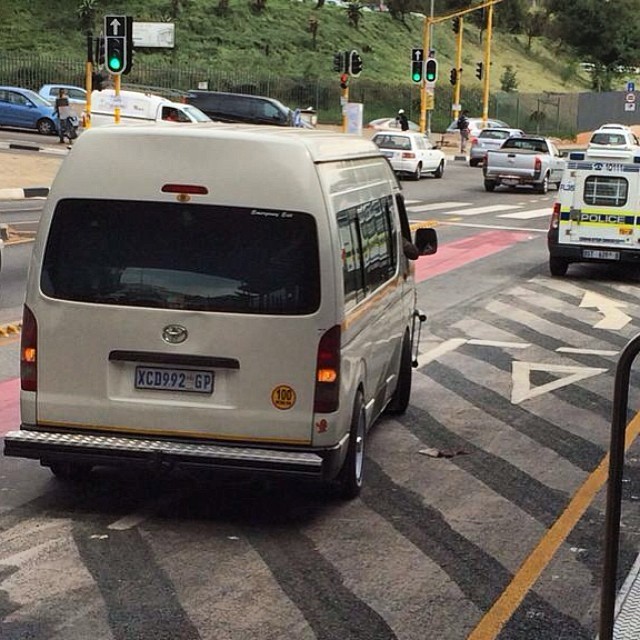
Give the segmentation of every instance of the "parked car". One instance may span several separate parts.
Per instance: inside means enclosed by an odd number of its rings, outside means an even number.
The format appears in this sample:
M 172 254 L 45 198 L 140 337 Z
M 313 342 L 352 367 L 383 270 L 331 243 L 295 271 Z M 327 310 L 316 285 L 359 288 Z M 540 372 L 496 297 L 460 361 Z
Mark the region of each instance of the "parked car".
M 53 105 L 55 105 L 55 101 L 59 94 L 59 89 L 65 89 L 67 94 L 70 105 L 78 117 L 81 117 L 85 109 L 87 97 L 86 91 L 84 88 L 72 85 L 62 84 L 45 84 L 39 89 L 38 94 Z
M 550 183 L 559 188 L 566 162 L 551 140 L 547 138 L 534 136 L 507 138 L 500 149 L 487 151 L 486 157 L 483 163 L 484 184 L 486 191 L 493 192 L 496 186 L 503 185 L 511 187 L 525 185 L 532 186 L 537 193 L 546 194 Z
M 446 163 L 444 153 L 421 133 L 411 131 L 381 132 L 375 134 L 372 139 L 381 150 L 382 154 L 387 157 L 393 169 L 397 174 L 408 175 L 418 181 L 425 173 L 432 173 L 434 177 L 439 178 L 443 176 Z
M 34 129 L 44 135 L 56 134 L 58 129 L 57 119 L 54 115 L 54 107 L 37 93 L 32 90 L 8 86 L 0 86 L 0 126 L 5 126 L 26 129 Z
M 588 147 L 591 156 L 606 157 L 618 157 L 620 152 L 632 151 L 636 151 L 640 149 L 640 141 L 630 127 L 620 124 L 611 123 L 603 125 L 592 134 Z
M 479 135 L 480 131 L 486 128 L 511 128 L 510 125 L 500 120 L 494 119 L 488 119 L 486 125 L 484 127 L 482 118 L 468 118 L 470 139 Z M 457 124 L 457 119 L 454 119 L 446 130 L 447 133 L 454 133 L 459 132 Z
M 381 118 L 373 120 L 368 123 L 367 127 L 378 130 L 396 129 L 400 129 L 400 126 L 398 122 L 395 117 L 391 118 Z M 418 124 L 412 121 L 409 121 L 409 131 L 420 131 L 420 128 Z
M 507 138 L 512 137 L 522 137 L 526 134 L 520 129 L 497 128 L 487 128 L 479 132 L 477 136 L 470 138 L 470 143 L 469 166 L 476 166 L 483 161 L 487 151 L 490 149 L 499 149 Z

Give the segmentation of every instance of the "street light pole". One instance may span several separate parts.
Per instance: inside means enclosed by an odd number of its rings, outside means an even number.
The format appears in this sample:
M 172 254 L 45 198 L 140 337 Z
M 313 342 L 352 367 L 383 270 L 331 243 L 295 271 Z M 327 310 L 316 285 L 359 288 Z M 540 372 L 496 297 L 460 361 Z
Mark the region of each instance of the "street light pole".
M 434 0 L 430 0 L 430 15 L 429 32 L 429 36 L 430 46 L 433 47 L 433 29 L 434 7 Z M 427 135 L 431 137 L 432 109 L 429 109 L 427 113 L 428 118 L 427 123 Z M 425 51 L 424 55 L 428 58 L 430 57 L 430 51 Z M 435 97 L 435 86 L 434 88 L 434 99 Z M 426 84 L 426 79 L 424 81 Z

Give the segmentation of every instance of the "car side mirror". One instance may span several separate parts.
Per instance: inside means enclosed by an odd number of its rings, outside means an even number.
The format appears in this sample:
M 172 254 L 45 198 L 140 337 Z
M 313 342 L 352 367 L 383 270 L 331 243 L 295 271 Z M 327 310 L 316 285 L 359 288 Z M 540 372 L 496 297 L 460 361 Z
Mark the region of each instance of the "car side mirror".
M 436 254 L 438 247 L 437 231 L 432 228 L 418 228 L 415 233 L 414 245 L 418 251 L 419 256 L 431 255 Z

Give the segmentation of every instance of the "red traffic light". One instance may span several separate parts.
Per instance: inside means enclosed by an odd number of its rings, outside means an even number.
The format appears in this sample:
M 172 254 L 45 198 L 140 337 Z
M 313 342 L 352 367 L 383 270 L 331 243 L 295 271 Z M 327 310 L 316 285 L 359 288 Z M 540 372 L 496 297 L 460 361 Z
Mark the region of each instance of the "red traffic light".
M 349 75 L 345 73 L 342 73 L 340 77 L 340 85 L 342 89 L 346 89 L 348 85 Z

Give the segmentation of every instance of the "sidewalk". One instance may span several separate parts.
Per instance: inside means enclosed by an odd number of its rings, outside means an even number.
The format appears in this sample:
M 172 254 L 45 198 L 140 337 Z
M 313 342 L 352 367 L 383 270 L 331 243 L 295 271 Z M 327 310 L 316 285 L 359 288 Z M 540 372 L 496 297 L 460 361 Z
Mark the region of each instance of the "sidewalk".
M 33 153 L 10 150 L 8 151 L 0 151 L 2 166 L 0 173 L 0 200 L 28 197 L 46 197 L 51 184 L 66 154 L 59 153 L 55 155 L 43 152 Z

